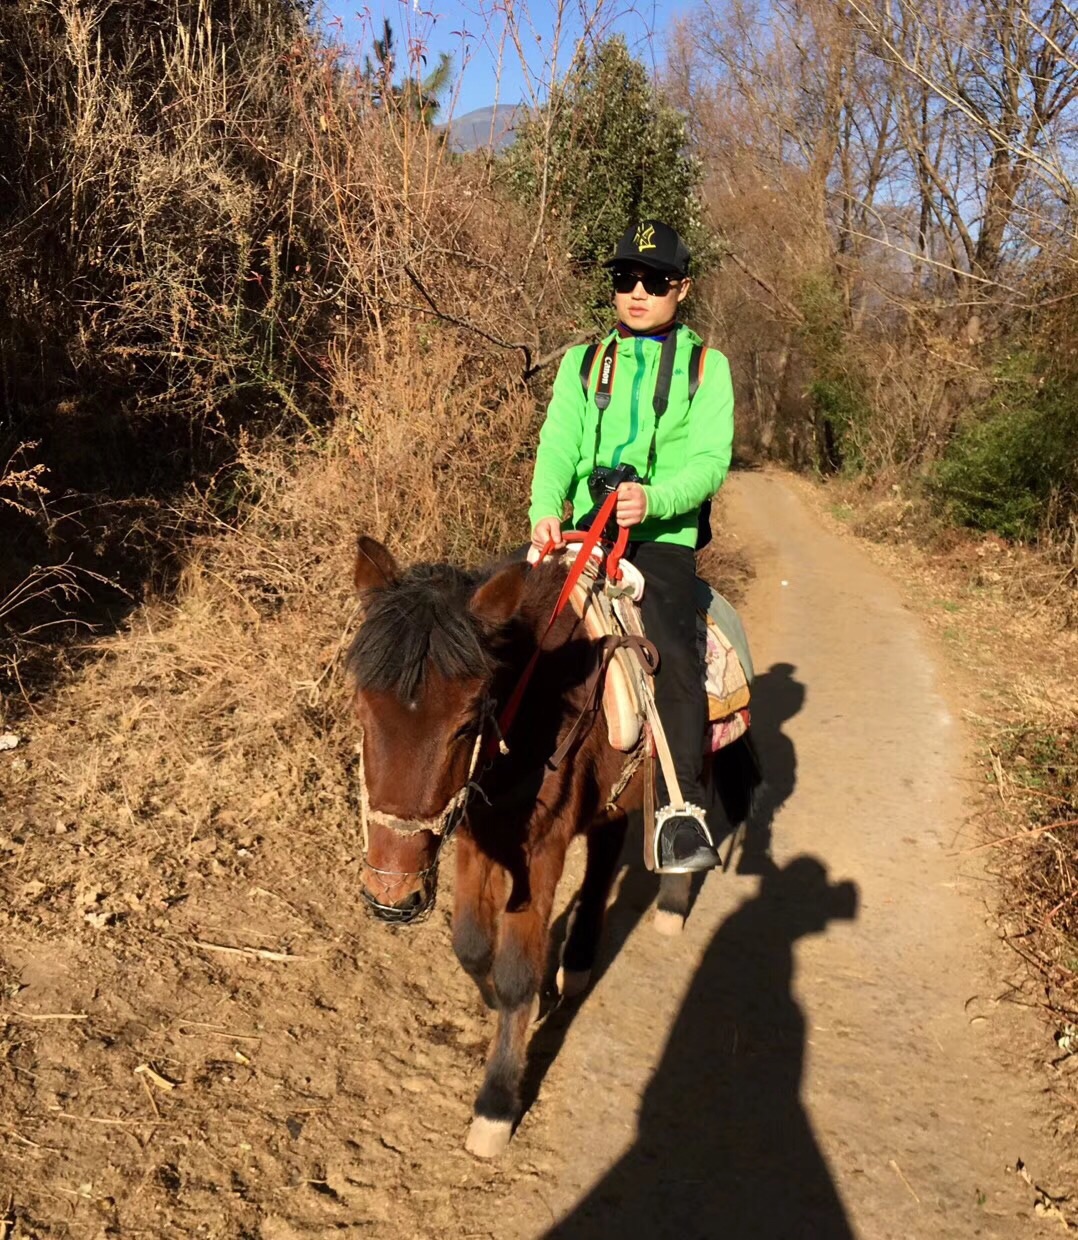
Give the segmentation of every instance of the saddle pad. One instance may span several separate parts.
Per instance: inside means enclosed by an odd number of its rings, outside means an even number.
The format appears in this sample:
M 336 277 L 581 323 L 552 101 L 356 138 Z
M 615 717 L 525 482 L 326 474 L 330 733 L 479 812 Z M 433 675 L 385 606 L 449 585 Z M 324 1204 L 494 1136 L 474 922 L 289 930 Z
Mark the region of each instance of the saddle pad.
M 710 724 L 705 752 L 715 753 L 745 735 L 751 724 L 750 712 L 746 707 L 729 716 L 714 721 Z
M 739 615 L 730 603 L 716 590 L 698 577 L 696 583 L 696 597 L 697 607 L 700 612 L 705 612 L 723 635 L 727 643 L 732 645 L 743 668 L 747 682 L 750 686 L 754 678 L 754 669 L 746 634 Z
M 750 695 L 748 680 L 738 652 L 709 614 L 698 612 L 698 643 L 702 643 L 709 711 L 709 721 L 721 720 L 748 706 Z
M 740 651 L 708 612 L 698 611 L 698 641 L 705 670 L 709 725 L 703 741 L 705 752 L 714 752 L 742 736 L 749 725 L 750 684 Z M 639 741 L 644 719 L 643 698 L 640 689 L 641 677 L 646 674 L 634 656 L 627 650 L 617 650 L 608 667 L 602 693 L 603 706 L 610 746 L 622 752 L 630 752 Z M 611 602 L 602 591 L 595 588 L 594 579 L 585 574 L 573 590 L 570 601 L 589 638 L 596 640 L 620 631 L 643 632 L 636 604 L 626 597 L 618 602 L 628 624 L 615 617 Z M 717 595 L 733 620 L 747 659 L 748 649 L 737 613 Z

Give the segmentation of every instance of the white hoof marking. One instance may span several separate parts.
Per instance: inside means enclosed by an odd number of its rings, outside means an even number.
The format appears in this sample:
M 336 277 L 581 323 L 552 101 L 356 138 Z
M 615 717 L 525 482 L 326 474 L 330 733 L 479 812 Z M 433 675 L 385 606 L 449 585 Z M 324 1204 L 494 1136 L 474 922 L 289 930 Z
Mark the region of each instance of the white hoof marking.
M 682 933 L 684 926 L 684 918 L 679 914 L 668 910 L 656 909 L 653 919 L 654 929 L 660 934 L 667 937 L 676 937 Z
M 479 1158 L 494 1158 L 500 1156 L 508 1147 L 512 1133 L 512 1125 L 509 1121 L 495 1120 L 480 1116 L 476 1116 L 471 1124 L 465 1144 L 466 1151 Z

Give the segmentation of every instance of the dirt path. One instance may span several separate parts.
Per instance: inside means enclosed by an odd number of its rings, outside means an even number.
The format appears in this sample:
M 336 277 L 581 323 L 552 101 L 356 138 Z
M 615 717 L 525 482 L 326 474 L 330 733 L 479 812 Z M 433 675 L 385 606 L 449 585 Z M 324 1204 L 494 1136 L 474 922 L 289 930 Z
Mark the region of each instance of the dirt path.
M 0 825 L 0 1237 L 6 1240 L 211 1237 L 215 1240 L 300 1240 L 342 1235 L 382 1238 L 536 1237 L 917 1238 L 1039 1235 L 1031 1188 L 1008 1169 L 1020 1158 L 1043 1178 L 1029 1074 L 1000 1066 L 1020 1056 L 1031 1031 L 1011 1005 L 994 1002 L 1011 962 L 996 949 L 974 869 L 948 854 L 963 846 L 963 740 L 922 633 L 861 545 L 827 531 L 780 476 L 737 475 L 729 486 L 727 537 L 745 545 L 758 571 L 745 608 L 759 674 L 753 716 L 770 784 L 740 873 L 709 877 L 681 940 L 662 940 L 647 923 L 653 884 L 634 863 L 617 893 L 596 985 L 580 1004 L 556 1010 L 534 1034 L 533 1105 L 503 1160 L 479 1164 L 461 1148 L 491 1026 L 449 951 L 448 890 L 423 926 L 387 930 L 356 908 L 359 846 L 341 759 L 319 763 L 294 739 L 266 756 L 243 750 L 243 715 L 218 711 L 192 669 L 168 682 L 171 697 L 147 697 L 139 644 L 171 641 L 165 622 L 137 626 L 29 727 L 25 749 L 3 756 L 5 819 Z M 280 734 L 294 736 L 303 695 L 280 705 Z M 155 750 L 161 700 L 177 741 Z M 296 640 L 266 624 L 245 641 Z M 246 945 L 277 950 L 278 960 L 236 953 Z
M 709 878 L 681 941 L 664 943 L 643 923 L 634 929 L 576 1020 L 544 1085 L 541 1104 L 519 1133 L 519 1150 L 551 1128 L 576 1152 L 535 1195 L 544 1204 L 515 1223 L 515 1236 L 540 1235 L 545 1207 L 562 1220 L 555 1236 L 788 1237 L 1011 1237 L 1037 1232 L 1030 1189 L 1008 1169 L 1022 1158 L 1037 1172 L 1037 1123 L 1027 1074 L 1001 1067 L 1002 1043 L 1030 1035 L 1021 1015 L 994 1002 L 1007 961 L 997 958 L 974 875 L 963 876 L 952 851 L 963 846 L 963 738 L 917 626 L 861 545 L 825 531 L 785 481 L 771 474 L 734 476 L 726 505 L 732 533 L 748 548 L 758 572 L 745 610 L 759 675 L 753 718 L 770 781 L 761 830 L 772 830 L 772 866 L 751 847 L 742 874 Z M 647 896 L 623 892 L 612 929 L 623 936 L 626 894 L 630 922 Z

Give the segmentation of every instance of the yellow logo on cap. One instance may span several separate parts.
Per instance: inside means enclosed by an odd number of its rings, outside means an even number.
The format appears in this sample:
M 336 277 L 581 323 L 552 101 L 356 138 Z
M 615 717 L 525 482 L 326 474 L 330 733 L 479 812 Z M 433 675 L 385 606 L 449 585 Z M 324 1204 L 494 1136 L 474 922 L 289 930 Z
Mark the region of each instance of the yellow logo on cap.
M 654 235 L 655 231 L 654 226 L 648 225 L 649 226 L 639 225 L 634 239 L 638 252 L 655 249 Z

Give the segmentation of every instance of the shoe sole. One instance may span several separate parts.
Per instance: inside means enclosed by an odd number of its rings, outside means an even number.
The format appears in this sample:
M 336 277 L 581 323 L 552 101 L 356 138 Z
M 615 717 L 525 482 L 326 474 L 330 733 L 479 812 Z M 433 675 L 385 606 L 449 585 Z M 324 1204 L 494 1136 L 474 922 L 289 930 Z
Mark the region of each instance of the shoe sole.
M 692 858 L 687 861 L 666 866 L 658 866 L 655 872 L 661 875 L 675 875 L 701 872 L 718 868 L 721 862 L 717 854 L 703 858 Z

